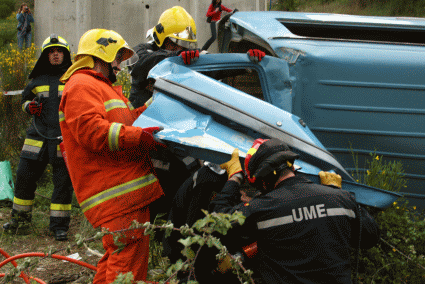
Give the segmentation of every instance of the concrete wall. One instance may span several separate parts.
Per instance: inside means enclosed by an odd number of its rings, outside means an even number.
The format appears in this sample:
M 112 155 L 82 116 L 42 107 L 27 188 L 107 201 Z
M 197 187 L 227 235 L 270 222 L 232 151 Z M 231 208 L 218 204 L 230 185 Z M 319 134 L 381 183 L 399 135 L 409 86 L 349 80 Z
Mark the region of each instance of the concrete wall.
M 198 47 L 200 48 L 208 39 L 211 35 L 209 24 L 207 24 L 205 15 L 211 0 L 92 0 L 35 0 L 34 12 L 35 22 L 35 44 L 40 47 L 42 43 L 51 33 L 55 33 L 65 38 L 71 46 L 71 52 L 77 53 L 79 39 L 88 29 L 99 28 L 110 29 L 119 33 L 132 47 L 142 42 L 146 42 L 145 37 L 146 31 L 156 25 L 161 14 L 165 10 L 174 6 L 182 6 L 191 14 L 195 21 L 197 28 Z M 269 0 L 223 0 L 223 5 L 231 9 L 236 8 L 241 11 L 254 11 L 267 9 L 269 4 Z M 210 47 L 209 52 L 217 52 L 217 41 Z

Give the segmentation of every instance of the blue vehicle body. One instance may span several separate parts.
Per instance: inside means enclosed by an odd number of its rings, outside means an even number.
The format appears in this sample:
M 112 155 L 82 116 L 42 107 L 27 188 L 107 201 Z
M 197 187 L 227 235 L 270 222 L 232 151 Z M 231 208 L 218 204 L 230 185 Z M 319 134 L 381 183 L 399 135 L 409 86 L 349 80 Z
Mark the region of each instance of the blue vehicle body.
M 262 74 L 263 84 L 270 87 L 270 91 L 282 89 L 282 83 L 272 76 L 278 76 L 278 66 L 279 59 L 267 56 L 259 65 L 251 63 L 245 54 L 219 54 L 202 56 L 195 65 L 184 66 L 181 58 L 177 57 L 164 60 L 151 70 L 149 77 L 156 79 L 154 87 L 154 102 L 133 124 L 140 127 L 163 126 L 164 130 L 157 134 L 178 156 L 191 156 L 217 163 L 222 163 L 228 160 L 234 148 L 240 148 L 240 156 L 242 160 L 256 138 L 278 138 L 286 142 L 301 158 L 294 163 L 306 175 L 318 183 L 318 174 L 321 170 L 337 172 L 344 178 L 344 189 L 354 192 L 359 203 L 380 208 L 389 207 L 400 195 L 356 184 L 350 175 L 298 117 L 273 105 L 230 86 L 219 79 L 233 74 L 228 71 L 241 70 Z M 225 60 L 228 70 L 223 70 L 221 65 Z
M 281 81 L 281 85 L 269 88 L 270 83 L 275 84 L 273 79 L 261 86 L 264 90 L 264 100 L 301 118 L 316 136 L 347 170 L 351 171 L 355 169 L 351 149 L 358 155 L 360 167 L 367 166 L 365 161 L 373 151 L 387 160 L 401 161 L 408 181 L 407 187 L 403 190 L 411 205 L 415 205 L 421 209 L 425 209 L 425 80 L 425 20 L 417 18 L 355 16 L 349 15 L 288 12 L 238 12 L 224 19 L 219 25 L 219 50 L 224 53 L 236 53 L 245 52 L 251 48 L 261 49 L 268 55 L 281 59 L 273 68 L 279 74 L 271 78 Z

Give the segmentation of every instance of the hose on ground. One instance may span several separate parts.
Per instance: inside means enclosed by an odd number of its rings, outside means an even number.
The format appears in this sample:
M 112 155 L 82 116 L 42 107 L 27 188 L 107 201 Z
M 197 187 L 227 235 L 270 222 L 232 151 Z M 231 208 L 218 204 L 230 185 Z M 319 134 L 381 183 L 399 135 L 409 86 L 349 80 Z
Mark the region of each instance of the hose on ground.
M 11 256 L 5 252 L 5 251 L 0 248 L 0 252 L 6 259 L 0 263 L 0 268 L 7 264 L 11 262 L 17 268 L 17 264 L 14 260 L 29 257 L 49 257 L 74 263 L 79 265 L 90 269 L 96 271 L 97 267 L 81 261 L 71 258 L 64 256 L 52 254 L 50 256 L 49 254 L 36 252 L 19 254 L 14 256 Z M 26 282 L 24 283 L 30 284 L 29 279 L 35 280 L 37 282 L 41 284 L 45 284 L 47 283 L 37 278 L 32 277 L 28 277 L 27 275 L 22 272 L 21 271 L 20 277 Z M 5 274 L 4 273 L 0 273 L 0 278 L 5 276 Z
M 16 267 L 18 266 L 14 260 L 29 257 L 49 257 L 61 260 L 65 260 L 81 266 L 83 266 L 92 270 L 97 271 L 97 267 L 81 261 L 71 258 L 64 256 L 52 254 L 51 255 L 44 253 L 40 253 L 36 252 L 19 254 L 12 257 L 0 248 L 0 253 L 7 258 L 0 263 L 0 268 L 10 262 Z M 22 272 L 21 271 L 20 277 L 26 282 L 24 283 L 30 284 L 29 279 L 33 280 L 40 284 L 48 284 L 40 279 L 33 277 L 29 277 Z M 0 273 L 0 278 L 4 277 L 7 274 L 3 273 Z M 159 282 L 148 281 L 144 281 L 147 283 L 152 283 L 156 284 Z

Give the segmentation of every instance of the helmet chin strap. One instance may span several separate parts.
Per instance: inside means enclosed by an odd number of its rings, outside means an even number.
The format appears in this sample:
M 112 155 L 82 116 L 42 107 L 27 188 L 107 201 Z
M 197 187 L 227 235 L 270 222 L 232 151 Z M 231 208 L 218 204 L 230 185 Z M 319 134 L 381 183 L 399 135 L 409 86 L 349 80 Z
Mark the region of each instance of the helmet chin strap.
M 120 70 L 116 67 L 112 67 L 112 65 L 110 62 L 108 65 L 108 78 L 111 82 L 112 84 L 116 82 L 117 80 L 117 78 L 114 72 L 114 70 Z

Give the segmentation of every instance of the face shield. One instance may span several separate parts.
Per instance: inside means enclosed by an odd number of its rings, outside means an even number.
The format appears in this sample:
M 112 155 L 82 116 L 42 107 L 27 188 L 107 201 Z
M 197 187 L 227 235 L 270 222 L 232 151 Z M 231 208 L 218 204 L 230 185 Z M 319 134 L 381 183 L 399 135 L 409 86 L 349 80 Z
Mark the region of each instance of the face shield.
M 153 32 L 154 32 L 154 28 L 152 28 L 148 30 L 146 34 L 146 36 L 147 42 L 151 42 L 154 41 Z
M 182 31 L 178 33 L 174 33 L 170 35 L 169 34 L 170 41 L 171 39 L 174 43 L 187 49 L 196 49 L 197 45 L 196 33 L 194 33 L 192 28 L 193 27 L 189 26 L 187 28 Z
M 139 56 L 131 49 L 124 47 L 119 50 L 115 58 L 119 63 L 120 61 L 120 66 L 121 70 L 122 70 L 127 67 L 127 68 L 131 69 L 131 66 L 138 62 Z

